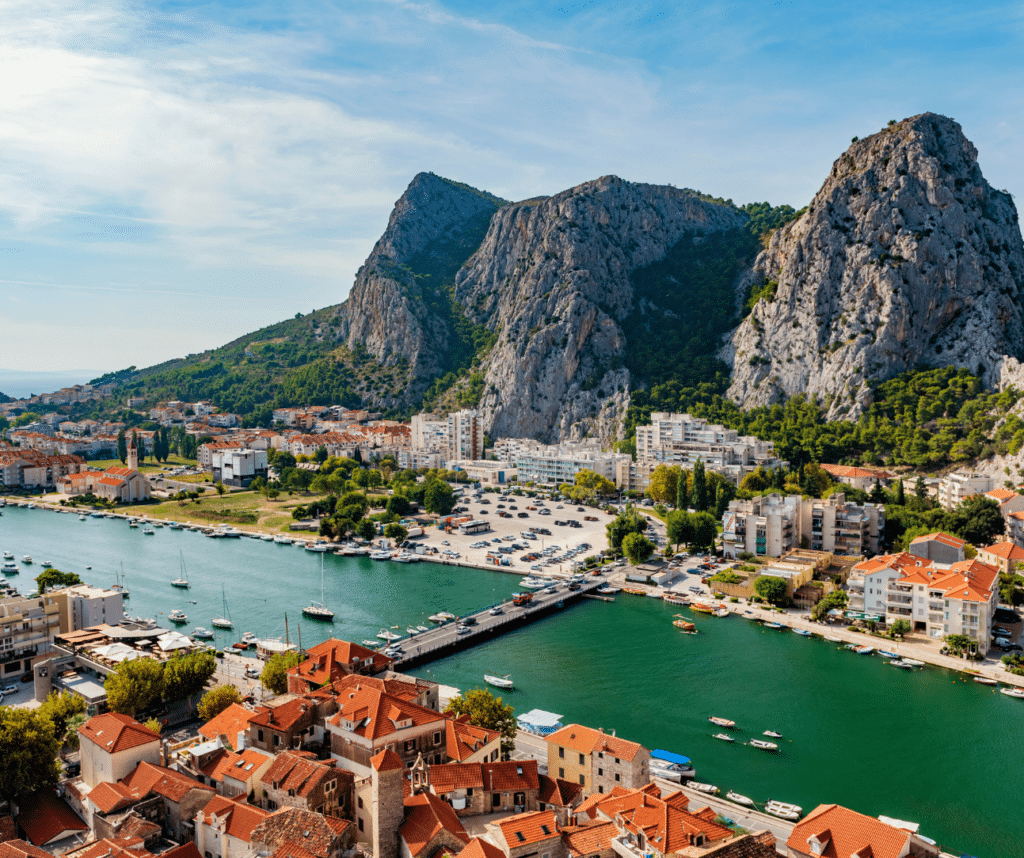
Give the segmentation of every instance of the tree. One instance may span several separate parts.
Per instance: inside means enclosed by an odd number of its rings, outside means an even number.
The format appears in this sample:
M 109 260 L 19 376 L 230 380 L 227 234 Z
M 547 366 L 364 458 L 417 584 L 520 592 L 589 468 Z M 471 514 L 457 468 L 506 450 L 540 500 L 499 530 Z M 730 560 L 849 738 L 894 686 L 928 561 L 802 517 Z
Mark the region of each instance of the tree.
M 138 436 L 137 438 L 134 432 L 132 437 L 135 438 L 138 456 L 138 461 L 141 463 L 145 459 L 147 451 L 144 436 Z
M 894 621 L 889 630 L 889 633 L 892 638 L 900 637 L 901 638 L 911 633 L 912 629 L 911 623 L 907 620 L 902 618 Z
M 287 670 L 303 661 L 303 656 L 297 652 L 277 653 L 269 659 L 261 674 L 261 681 L 266 688 L 275 694 L 283 694 L 287 689 Z
M 680 509 L 669 513 L 666 520 L 667 528 L 667 537 L 669 542 L 675 544 L 677 548 L 681 544 L 689 544 L 693 542 L 693 515 L 684 509 Z
M 816 603 L 811 612 L 812 618 L 820 621 L 826 619 L 830 610 L 844 610 L 848 603 L 848 598 L 846 593 L 841 590 L 833 590 Z
M 374 522 L 368 519 L 362 519 L 356 527 L 356 532 L 360 538 L 366 541 L 372 540 L 377 535 L 377 528 Z
M 216 659 L 210 651 L 198 651 L 175 657 L 166 662 L 164 669 L 164 683 L 163 696 L 169 700 L 179 700 L 192 696 L 203 689 L 216 670 Z
M 408 499 L 399 494 L 395 494 L 387 501 L 386 510 L 388 513 L 400 516 L 407 514 L 411 508 Z
M 212 719 L 232 705 L 241 703 L 241 696 L 236 686 L 232 685 L 219 685 L 207 692 L 202 698 L 197 708 L 197 712 L 200 718 L 205 722 Z
M 639 533 L 632 533 L 625 536 L 622 542 L 622 549 L 632 565 L 638 565 L 647 561 L 653 554 L 655 550 L 655 544 Z
M 943 639 L 951 654 L 954 655 L 960 655 L 967 650 L 976 642 L 966 635 L 960 634 L 947 634 Z
M 991 498 L 976 494 L 962 502 L 960 506 L 948 513 L 946 519 L 947 528 L 964 540 L 974 545 L 988 545 L 993 543 L 996 537 L 1003 535 L 1005 530 L 1005 522 L 1000 512 L 998 503 Z
M 507 757 L 515 748 L 515 739 L 517 732 L 517 724 L 512 706 L 503 703 L 502 697 L 497 698 L 487 689 L 472 689 L 464 695 L 453 697 L 444 711 L 457 717 L 469 714 L 469 724 L 491 730 L 498 730 L 501 734 L 501 750 L 503 757 Z
M 157 718 L 153 717 L 144 722 L 143 726 L 155 733 L 160 734 L 162 730 L 162 726 L 160 722 Z
M 60 746 L 53 721 L 42 712 L 9 707 L 0 707 L 0 747 L 3 751 L 0 755 L 0 794 L 7 800 L 16 799 L 41 788 L 54 787 L 57 783 L 59 775 L 57 756 Z
M 675 503 L 678 499 L 678 483 L 681 469 L 677 466 L 671 466 L 663 464 L 657 466 L 651 474 L 648 485 L 647 493 L 654 501 L 662 503 Z
M 456 504 L 454 490 L 445 482 L 439 479 L 435 478 L 426 486 L 424 494 L 424 505 L 427 511 L 433 513 L 444 516 L 449 514 Z
M 928 494 L 927 487 L 924 481 L 923 477 L 919 476 L 916 481 L 914 490 L 915 496 L 919 501 L 924 501 L 927 497 Z
M 117 457 L 123 464 L 126 463 L 127 457 L 127 443 L 125 430 L 123 428 L 118 432 L 117 439 Z
M 326 446 L 322 445 L 315 450 L 314 457 L 314 461 L 320 464 L 324 463 L 328 457 L 328 452 Z
M 109 707 L 112 711 L 134 717 L 139 712 L 146 709 L 161 699 L 163 691 L 163 668 L 159 662 L 149 658 L 140 658 L 130 661 L 121 662 L 113 673 L 109 674 L 104 683 Z
M 389 539 L 393 539 L 397 543 L 403 542 L 408 536 L 408 530 L 400 524 L 396 523 L 388 523 L 384 529 L 384 536 Z
M 754 583 L 754 592 L 763 600 L 774 605 L 781 605 L 785 603 L 787 599 L 787 588 L 786 581 L 779 577 L 762 575 L 757 578 Z
M 53 691 L 37 710 L 41 714 L 50 719 L 53 724 L 56 738 L 59 742 L 63 742 L 68 731 L 69 726 L 75 717 L 85 713 L 87 707 L 84 699 L 69 692 L 59 692 Z
M 619 550 L 625 537 L 632 533 L 641 533 L 647 529 L 648 523 L 645 517 L 639 514 L 633 506 L 629 505 L 610 523 L 605 527 L 608 537 L 609 547 L 615 550 Z
M 65 573 L 61 572 L 55 568 L 47 568 L 35 579 L 38 588 L 38 592 L 41 594 L 52 588 L 64 587 L 76 585 L 81 583 L 80 577 L 75 573 Z
M 897 483 L 895 500 L 895 504 L 899 506 L 905 506 L 906 504 L 905 490 L 902 478 L 898 478 Z
M 223 496 L 226 491 L 226 487 L 222 481 L 218 481 L 215 485 L 215 488 L 219 496 Z
M 678 510 L 686 511 L 689 507 L 689 472 L 681 468 L 677 481 L 677 489 L 676 506 Z
M 696 512 L 701 512 L 706 511 L 708 506 L 707 485 L 704 462 L 699 457 L 694 465 L 693 472 L 693 506 Z
M 699 548 L 713 548 L 718 533 L 717 526 L 717 520 L 710 512 L 698 512 L 693 515 L 692 523 L 693 533 L 692 541 L 693 545 Z

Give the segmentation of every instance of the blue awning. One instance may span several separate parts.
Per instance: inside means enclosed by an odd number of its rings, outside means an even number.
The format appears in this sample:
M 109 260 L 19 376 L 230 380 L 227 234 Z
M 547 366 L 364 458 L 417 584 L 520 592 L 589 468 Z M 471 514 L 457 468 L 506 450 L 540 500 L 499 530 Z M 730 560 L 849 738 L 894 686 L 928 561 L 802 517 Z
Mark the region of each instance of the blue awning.
M 691 765 L 691 760 L 684 756 L 663 750 L 654 750 L 650 753 L 653 758 L 680 765 L 685 766 Z

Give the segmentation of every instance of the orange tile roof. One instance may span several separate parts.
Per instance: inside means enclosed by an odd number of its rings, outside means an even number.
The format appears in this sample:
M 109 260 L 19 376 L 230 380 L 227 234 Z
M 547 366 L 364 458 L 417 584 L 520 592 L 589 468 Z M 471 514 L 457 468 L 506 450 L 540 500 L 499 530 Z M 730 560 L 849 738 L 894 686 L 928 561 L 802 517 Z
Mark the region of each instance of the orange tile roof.
M 732 831 L 703 816 L 689 812 L 687 798 L 679 792 L 663 800 L 643 790 L 633 790 L 626 796 L 610 798 L 598 805 L 602 814 L 614 820 L 619 820 L 626 829 L 644 835 L 648 846 L 663 854 L 668 854 L 692 845 L 690 838 L 699 834 L 707 840 L 719 840 L 731 837 Z
M 149 858 L 150 854 L 144 847 L 142 838 L 120 835 L 116 837 L 105 838 L 87 843 L 80 847 L 68 851 L 65 855 L 69 858 Z
M 579 826 L 563 829 L 563 839 L 569 851 L 570 856 L 584 856 L 612 849 L 611 841 L 620 835 L 618 829 L 613 821 L 594 822 Z
M 13 838 L 0 843 L 0 858 L 51 858 L 50 854 L 39 848 L 18 838 Z
M 141 799 L 153 792 L 173 802 L 179 801 L 193 789 L 205 790 L 211 792 L 216 790 L 181 772 L 144 762 L 140 762 L 135 769 L 118 782 L 129 789 Z
M 78 731 L 80 736 L 88 739 L 108 753 L 115 753 L 154 742 L 159 743 L 160 736 L 129 716 L 116 713 L 107 713 L 102 715 L 95 716 L 81 726 Z
M 558 822 L 553 811 L 549 810 L 519 814 L 497 821 L 496 825 L 500 830 L 505 841 L 510 848 L 538 843 L 550 839 L 560 837 Z
M 470 764 L 451 763 L 453 764 L 433 765 L 429 768 L 430 787 L 435 794 L 442 795 L 461 789 L 477 788 L 481 790 L 484 786 L 483 772 L 480 763 Z
M 612 736 L 595 729 L 575 724 L 571 724 L 546 737 L 546 741 L 553 744 L 564 746 L 585 754 L 603 752 L 631 762 L 642 748 L 640 744 Z
M 197 847 L 193 840 L 169 850 L 161 854 L 161 858 L 203 858 Z
M 361 687 L 357 690 L 352 690 L 336 699 L 340 710 L 329 720 L 332 725 L 341 725 L 344 721 L 353 725 L 352 733 L 373 740 L 390 735 L 404 728 L 397 725 L 407 723 L 417 726 L 443 721 L 444 717 L 440 713 L 410 701 L 401 699 L 372 688 Z
M 369 663 L 374 671 L 384 670 L 393 664 L 393 660 L 382 654 L 363 646 L 346 641 L 335 639 L 329 639 L 309 650 L 305 661 L 289 669 L 288 673 L 317 685 L 332 682 L 345 674 Z
M 246 843 L 251 843 L 252 831 L 269 816 L 269 812 L 241 801 L 233 801 L 224 796 L 216 795 L 203 807 L 204 824 L 211 826 L 214 820 L 210 817 L 216 817 L 216 821 L 225 823 L 224 827 L 225 833 Z
M 539 777 L 540 787 L 538 798 L 540 802 L 560 807 L 572 807 L 574 802 L 579 798 L 583 791 L 582 785 L 544 775 Z
M 208 739 L 215 739 L 221 735 L 225 735 L 233 747 L 238 741 L 238 734 L 247 731 L 250 718 L 254 713 L 238 703 L 233 704 L 199 728 L 199 732 Z
M 458 761 L 464 760 L 488 744 L 501 737 L 500 731 L 486 729 L 468 723 L 469 714 L 455 718 L 450 718 L 446 725 L 446 751 L 449 758 Z
M 480 837 L 474 837 L 464 849 L 458 853 L 458 858 L 507 858 L 504 852 L 492 843 Z
M 493 792 L 506 792 L 526 790 L 539 790 L 538 764 L 536 760 L 489 762 L 480 764 L 483 774 L 485 788 Z
M 404 768 L 401 758 L 394 752 L 389 749 L 386 749 L 371 758 L 370 762 L 372 767 L 378 772 L 389 771 Z
M 127 788 L 121 785 L 107 782 L 100 782 L 88 793 L 88 800 L 103 814 L 108 814 L 129 807 L 138 801 L 139 797 L 135 795 Z
M 248 781 L 252 774 L 275 758 L 250 748 L 246 748 L 240 753 L 235 752 L 225 749 L 215 756 L 212 761 L 202 768 L 203 774 L 210 778 L 217 783 L 223 783 L 225 777 L 230 777 L 238 781 Z
M 576 809 L 575 814 L 585 814 L 591 818 L 595 818 L 597 806 L 603 801 L 611 797 L 616 797 L 627 795 L 630 791 L 620 786 L 616 786 L 608 793 L 604 794 L 598 793 L 594 793 L 584 799 Z
M 287 845 L 300 847 L 304 853 L 301 857 L 327 858 L 336 853 L 352 823 L 346 820 L 324 816 L 318 813 L 288 806 L 270 814 L 252 833 L 251 842 L 263 844 L 275 851 Z
M 1015 561 L 1024 560 L 1024 549 L 1011 541 L 1004 541 L 979 549 L 979 550 L 995 556 L 1005 560 L 1011 560 Z
M 316 789 L 340 778 L 339 770 L 330 762 L 322 762 L 285 751 L 276 757 L 261 779 L 264 788 L 270 788 L 293 791 L 296 796 L 306 798 Z
M 316 707 L 310 702 L 301 698 L 295 698 L 274 706 L 261 706 L 255 714 L 251 714 L 249 720 L 250 724 L 285 731 L 292 729 L 305 718 L 310 711 Z
M 922 535 L 912 540 L 911 544 L 916 544 L 931 541 L 935 541 L 948 546 L 956 548 L 963 548 L 967 543 L 963 540 L 942 532 L 936 532 L 930 534 Z
M 835 477 L 858 478 L 871 478 L 888 479 L 893 476 L 888 472 L 875 469 L 866 469 L 864 468 L 822 463 L 820 466 L 823 471 Z
M 811 855 L 810 837 L 817 836 L 820 841 L 826 841 L 820 855 L 824 858 L 846 858 L 869 855 L 873 858 L 898 858 L 903 853 L 910 835 L 907 831 L 896 828 L 873 818 L 833 804 L 819 806 L 806 817 L 795 825 L 786 845 L 790 849 Z
M 16 818 L 17 824 L 25 833 L 32 844 L 40 847 L 82 831 L 89 831 L 88 827 L 72 810 L 67 804 L 58 797 L 53 789 L 43 788 L 22 799 L 19 804 L 20 810 Z
M 901 583 L 921 584 L 933 589 L 943 591 L 945 598 L 988 603 L 998 585 L 998 569 L 975 559 L 959 561 L 951 565 L 948 570 L 934 570 L 922 569 L 906 573 L 897 580 Z
M 404 804 L 406 811 L 405 820 L 399 829 L 400 835 L 407 845 L 413 857 L 419 856 L 443 830 L 468 845 L 470 837 L 449 804 L 432 793 L 422 793 L 405 799 Z
M 1000 502 L 1004 502 L 1018 496 L 1016 492 L 1006 488 L 1000 487 L 985 493 L 985 497 L 994 499 Z
M 894 554 L 880 555 L 861 562 L 855 565 L 852 569 L 867 574 L 871 574 L 887 568 L 902 570 L 910 568 L 931 567 L 933 561 L 929 559 L 903 552 Z

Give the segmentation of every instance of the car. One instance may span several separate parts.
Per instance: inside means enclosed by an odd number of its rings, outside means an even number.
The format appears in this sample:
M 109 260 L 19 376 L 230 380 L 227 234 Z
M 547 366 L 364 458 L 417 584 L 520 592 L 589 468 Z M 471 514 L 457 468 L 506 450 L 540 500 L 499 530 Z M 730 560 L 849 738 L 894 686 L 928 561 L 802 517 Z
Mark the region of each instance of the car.
M 549 516 L 552 514 L 550 510 L 546 508 L 539 510 L 539 515 Z
M 245 672 L 245 677 L 251 679 L 256 679 L 260 677 L 261 673 L 257 668 L 251 667 L 246 667 Z
M 12 694 L 17 693 L 18 689 L 16 685 L 11 684 L 3 687 L 0 691 L 4 694 Z
M 21 676 L 20 681 L 23 683 L 33 682 L 34 678 L 34 674 L 30 672 L 31 673 L 26 673 Z
M 493 616 L 498 616 L 503 614 L 503 610 L 500 606 L 496 606 L 489 609 L 489 614 Z
M 581 506 L 578 506 L 577 508 L 577 512 L 585 512 L 585 508 Z
M 66 764 L 64 768 L 64 773 L 69 777 L 77 777 L 81 771 L 81 764 L 77 761 L 73 761 Z
M 451 543 L 447 540 L 442 540 L 440 545 L 449 546 L 450 544 Z
M 492 539 L 491 540 L 492 543 L 499 543 L 499 545 L 502 541 L 501 537 L 497 537 Z
M 456 627 L 456 634 L 460 636 L 467 635 L 471 633 L 471 629 L 463 625 L 461 625 Z
M 528 518 L 528 513 L 524 512 L 520 512 L 516 515 L 520 518 Z
M 563 509 L 563 505 L 559 504 L 555 507 L 558 509 Z
M 1011 634 L 1008 630 L 1002 627 L 998 627 L 993 628 L 993 636 L 999 636 L 1009 638 Z
M 1010 643 L 1003 646 L 1003 650 L 1013 651 L 1017 651 L 1019 652 L 1024 651 L 1024 647 L 1020 644 L 1016 643 Z
M 505 508 L 505 504 L 501 503 L 499 503 L 498 505 L 497 503 L 497 508 L 503 509 Z
M 518 508 L 516 505 L 512 504 L 510 504 L 508 508 L 511 510 L 518 510 Z

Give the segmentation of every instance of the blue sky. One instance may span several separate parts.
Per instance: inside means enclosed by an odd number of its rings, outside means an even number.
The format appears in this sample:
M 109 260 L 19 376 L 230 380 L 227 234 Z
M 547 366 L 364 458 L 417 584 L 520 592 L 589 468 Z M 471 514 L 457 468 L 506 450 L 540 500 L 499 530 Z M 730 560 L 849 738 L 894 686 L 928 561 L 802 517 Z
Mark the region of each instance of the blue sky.
M 0 9 L 0 369 L 25 372 L 144 365 L 221 344 L 257 327 L 344 299 L 358 267 L 385 226 L 392 205 L 416 171 L 431 170 L 513 199 L 552 193 L 601 175 L 691 187 L 742 202 L 758 200 L 804 206 L 853 135 L 865 136 L 894 119 L 929 110 L 955 117 L 978 148 L 984 174 L 995 187 L 1022 192 L 1022 8 L 1019 4 L 742 2 L 694 3 L 405 2 L 398 0 L 269 3 L 5 2 Z

